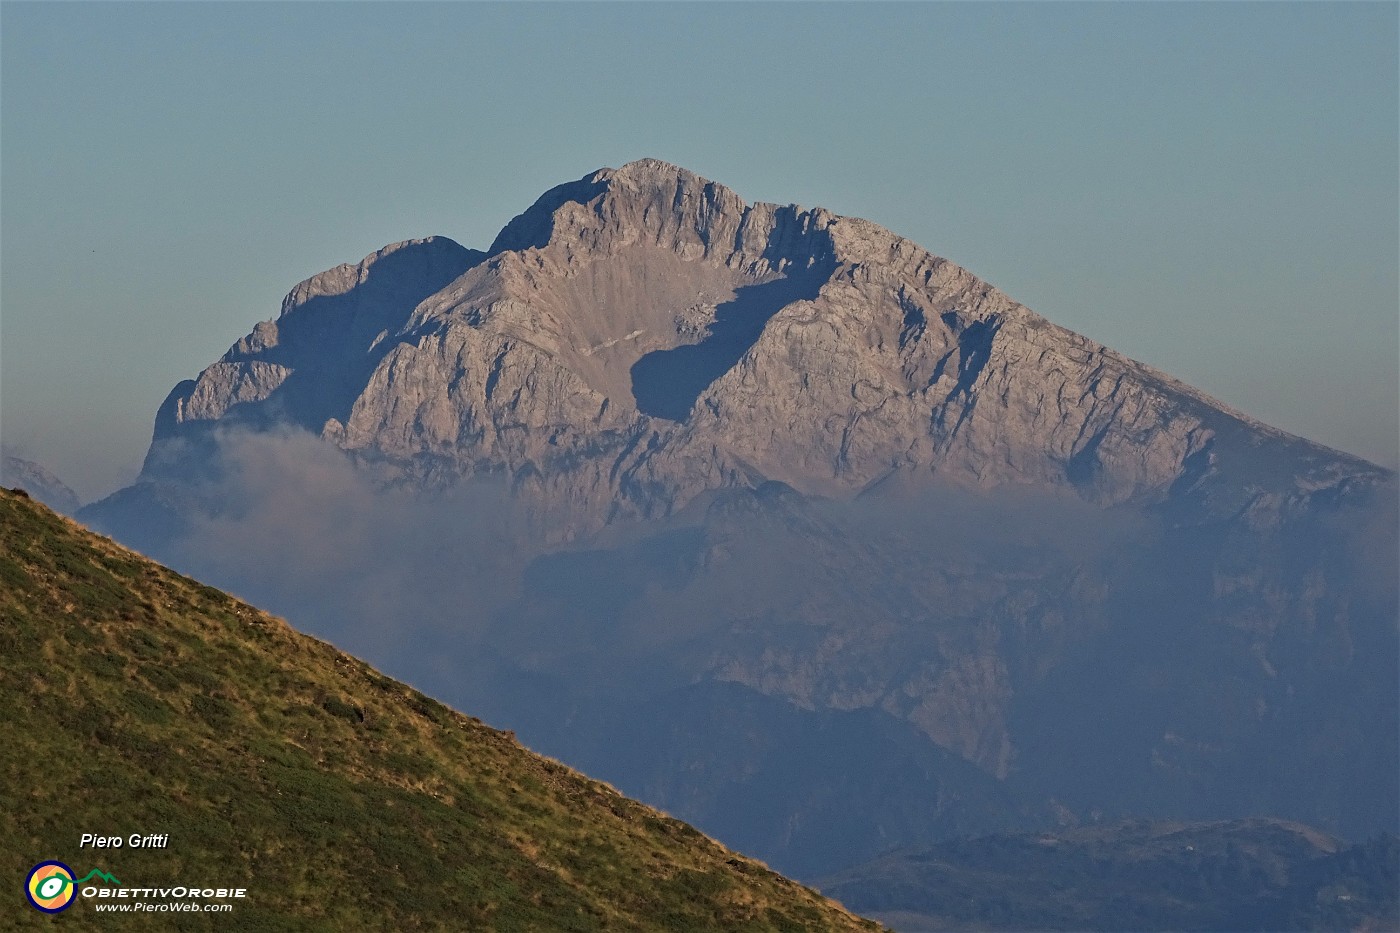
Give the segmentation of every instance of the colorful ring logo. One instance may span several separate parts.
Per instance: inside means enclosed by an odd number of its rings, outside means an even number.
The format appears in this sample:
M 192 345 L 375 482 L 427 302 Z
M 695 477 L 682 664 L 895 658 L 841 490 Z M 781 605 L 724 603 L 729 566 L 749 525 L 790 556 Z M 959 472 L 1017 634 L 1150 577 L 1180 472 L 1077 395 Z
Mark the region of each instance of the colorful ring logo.
M 47 913 L 58 913 L 70 907 L 76 895 L 76 887 L 72 870 L 65 864 L 55 861 L 47 861 L 38 864 L 31 870 L 26 880 L 26 894 L 31 905 L 38 910 Z

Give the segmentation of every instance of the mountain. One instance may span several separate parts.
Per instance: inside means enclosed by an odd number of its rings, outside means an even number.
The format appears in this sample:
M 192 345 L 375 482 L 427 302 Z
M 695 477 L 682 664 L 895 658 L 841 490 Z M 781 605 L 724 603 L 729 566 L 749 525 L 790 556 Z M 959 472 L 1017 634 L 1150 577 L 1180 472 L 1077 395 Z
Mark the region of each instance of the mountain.
M 59 512 L 71 515 L 77 511 L 81 503 L 76 493 L 51 472 L 37 463 L 7 454 L 0 458 L 0 485 L 22 488 L 33 496 Z
M 12 879 L 55 857 L 84 873 L 96 865 L 128 888 L 195 884 L 247 889 L 247 901 L 235 900 L 232 921 L 242 929 L 629 929 L 875 930 L 877 926 L 675 821 L 518 744 L 513 737 L 452 710 L 271 616 L 93 535 L 20 494 L 0 489 L 0 640 L 0 743 L 7 796 L 25 804 L 0 811 L 0 837 Z M 164 836 L 160 847 L 82 848 L 81 834 Z M 95 914 L 93 898 L 79 898 L 72 914 Z
M 1095 502 L 1153 501 L 1190 490 L 1219 513 L 1246 508 L 1277 510 L 1281 500 L 1386 482 L 1386 471 L 1263 425 L 1156 371 L 1052 324 L 966 271 L 869 222 L 796 207 L 744 203 L 734 192 L 667 163 L 645 159 L 553 189 L 504 228 L 486 254 L 438 237 L 401 243 L 309 279 L 289 293 L 278 320 L 263 322 L 197 378 L 175 388 L 161 407 L 144 478 L 182 467 L 185 447 L 217 423 L 296 424 L 356 454 L 433 482 L 494 470 L 589 529 L 626 516 L 668 515 L 707 490 L 779 480 L 806 494 L 846 496 L 905 479 L 987 488 L 1016 484 L 1073 489 Z
M 174 565 L 242 593 L 519 732 L 530 742 L 804 878 L 824 876 L 897 848 L 1014 829 L 1044 831 L 1107 819 L 1211 820 L 1279 816 L 1357 840 L 1400 824 L 1396 474 L 1262 424 L 1161 373 L 1050 323 L 956 265 L 868 222 L 815 209 L 755 203 L 678 167 L 647 159 L 551 189 L 479 252 L 438 237 L 401 243 L 309 279 L 219 360 L 166 398 L 139 483 L 83 510 L 83 520 Z
M 1217 930 L 1221 931 L 1338 930 L 1386 930 L 1400 928 L 1400 842 L 1393 832 L 1351 847 L 1302 825 L 1270 820 L 1244 820 L 1214 823 L 1122 823 L 1053 834 L 1006 835 L 952 841 L 928 850 L 892 854 L 823 882 L 823 889 L 911 933 L 923 930 Z

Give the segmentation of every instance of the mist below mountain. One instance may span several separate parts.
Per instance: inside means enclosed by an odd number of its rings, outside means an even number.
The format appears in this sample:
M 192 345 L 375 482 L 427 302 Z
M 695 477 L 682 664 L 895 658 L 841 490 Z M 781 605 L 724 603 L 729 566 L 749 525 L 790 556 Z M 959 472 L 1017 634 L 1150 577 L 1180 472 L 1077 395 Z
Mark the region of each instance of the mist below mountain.
M 801 878 L 830 874 L 892 850 L 985 833 L 1085 825 L 1124 817 L 1203 820 L 1264 816 L 1298 820 L 1354 840 L 1400 825 L 1395 474 L 1261 424 L 1160 373 L 1050 323 L 955 265 L 871 224 L 820 210 L 757 204 L 676 167 L 645 160 L 552 189 L 480 252 L 438 237 L 398 244 L 298 284 L 281 309 L 164 402 L 139 482 L 81 513 L 92 526 L 268 609 L 591 774 Z

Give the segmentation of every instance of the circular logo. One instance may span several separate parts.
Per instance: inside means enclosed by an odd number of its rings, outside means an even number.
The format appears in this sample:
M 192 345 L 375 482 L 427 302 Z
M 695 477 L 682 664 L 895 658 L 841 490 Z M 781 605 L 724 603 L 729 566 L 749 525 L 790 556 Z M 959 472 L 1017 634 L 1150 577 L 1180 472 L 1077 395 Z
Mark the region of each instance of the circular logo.
M 58 913 L 71 906 L 76 894 L 73 872 L 67 865 L 56 861 L 48 861 L 37 864 L 30 872 L 26 881 L 26 894 L 33 907 L 45 913 Z

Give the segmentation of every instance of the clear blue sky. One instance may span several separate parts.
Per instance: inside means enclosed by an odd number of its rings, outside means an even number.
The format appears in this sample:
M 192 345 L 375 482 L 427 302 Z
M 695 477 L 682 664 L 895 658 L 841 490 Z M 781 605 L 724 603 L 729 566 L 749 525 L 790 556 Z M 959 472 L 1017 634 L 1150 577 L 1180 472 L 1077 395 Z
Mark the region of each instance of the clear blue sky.
M 1179 376 L 1260 419 L 1391 466 L 1396 465 L 1400 355 L 1397 4 L 330 4 L 3 4 L 0 22 L 0 442 L 24 449 L 92 499 L 131 479 L 140 463 L 156 408 L 170 388 L 214 360 L 304 277 L 403 238 L 439 233 L 483 249 L 501 225 L 551 185 L 644 156 L 664 158 L 728 185 L 747 199 L 819 205 L 876 221 L 967 267 L 1051 319 Z

